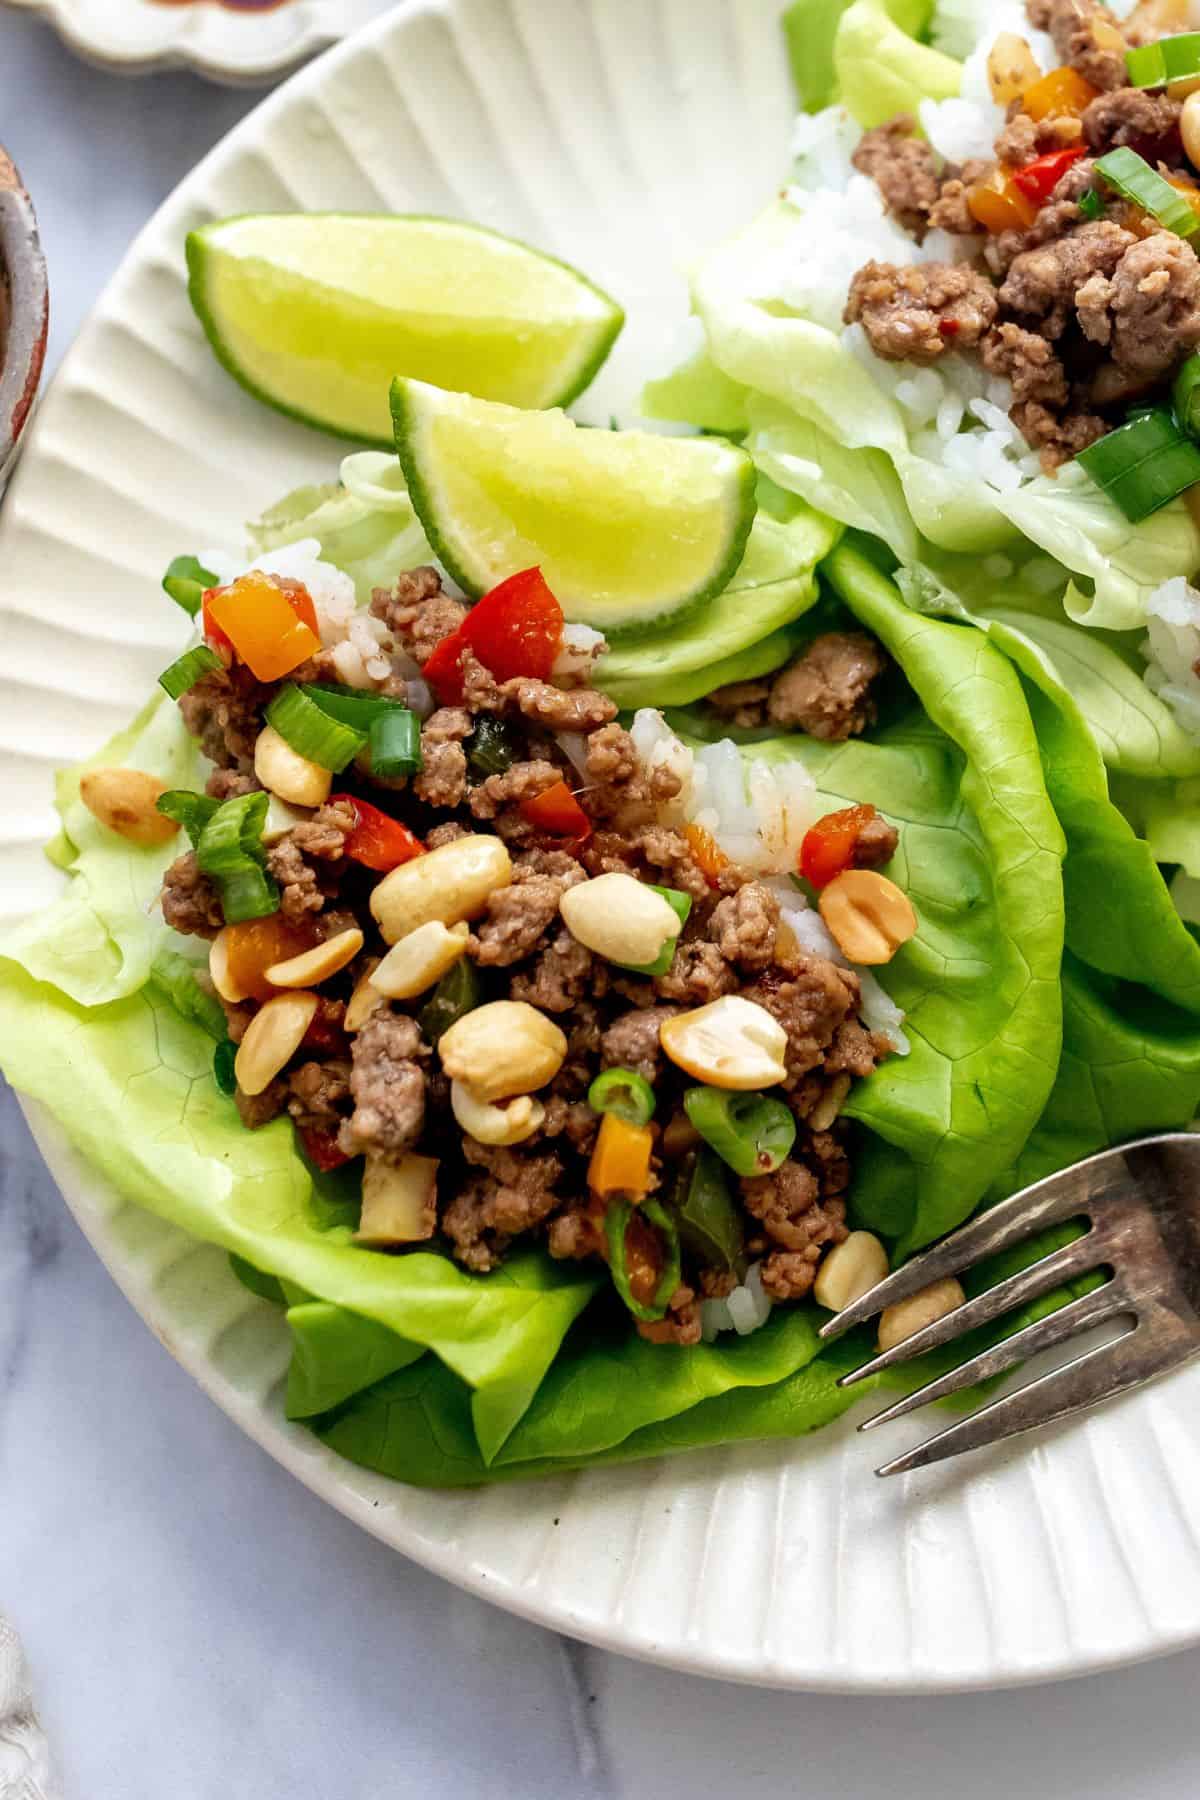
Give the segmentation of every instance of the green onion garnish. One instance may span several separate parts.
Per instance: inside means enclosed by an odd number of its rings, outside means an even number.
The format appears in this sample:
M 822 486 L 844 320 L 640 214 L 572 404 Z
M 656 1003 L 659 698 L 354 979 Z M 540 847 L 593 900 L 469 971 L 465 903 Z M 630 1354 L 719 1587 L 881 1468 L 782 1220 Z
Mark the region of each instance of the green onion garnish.
M 266 916 L 278 910 L 279 896 L 276 882 L 266 873 L 262 834 L 269 805 L 269 795 L 261 791 L 235 797 L 219 805 L 205 825 L 195 849 L 198 867 L 217 882 L 226 922 L 233 923 Z
M 1172 392 L 1176 420 L 1184 432 L 1194 439 L 1200 438 L 1200 353 L 1193 353 L 1182 365 L 1174 381 Z
M 375 718 L 369 730 L 369 755 L 372 774 L 384 778 L 392 778 L 416 774 L 422 766 L 420 723 L 415 713 L 407 709 L 393 706 L 389 711 Z
M 612 1068 L 598 1075 L 589 1086 L 586 1103 L 597 1113 L 611 1112 L 632 1125 L 646 1125 L 653 1116 L 656 1104 L 654 1092 L 649 1083 L 637 1072 L 623 1068 Z
M 204 829 L 218 809 L 220 803 L 214 798 L 188 790 L 168 790 L 157 799 L 156 808 L 160 813 L 182 825 L 192 844 L 193 849 L 197 848 Z
M 1162 42 L 1160 41 L 1126 51 L 1125 61 L 1131 85 L 1136 88 L 1149 88 L 1164 85 L 1166 81 Z
M 789 1155 L 796 1138 L 796 1121 L 784 1102 L 758 1093 L 725 1091 L 702 1086 L 690 1088 L 684 1096 L 684 1108 L 691 1123 L 717 1155 L 739 1176 L 750 1177 L 773 1173 Z
M 678 936 L 668 940 L 659 955 L 652 963 L 641 965 L 616 965 L 629 969 L 633 972 L 653 976 L 665 975 L 670 972 L 678 942 Z M 647 884 L 670 904 L 680 920 L 681 930 L 688 920 L 693 903 L 690 896 L 680 891 L 653 884 Z
M 1126 145 L 1109 152 L 1097 160 L 1094 170 L 1115 190 L 1150 214 L 1164 227 L 1185 238 L 1190 238 L 1200 227 L 1200 216 L 1181 192 L 1175 188 L 1136 152 Z
M 466 746 L 468 761 L 475 770 L 485 776 L 507 772 L 520 753 L 519 744 L 510 726 L 494 716 L 483 714 L 476 718 L 474 731 Z
M 314 701 L 326 714 L 366 735 L 375 720 L 397 710 L 408 710 L 401 701 L 379 694 L 342 687 L 312 683 L 304 685 L 303 692 Z
M 627 1232 L 635 1209 L 628 1199 L 610 1200 L 605 1213 L 605 1233 L 609 1251 L 610 1270 L 614 1284 L 628 1310 L 640 1321 L 652 1322 L 662 1319 L 681 1278 L 681 1255 L 678 1229 L 661 1203 L 652 1198 L 646 1198 L 636 1210 L 640 1218 L 655 1227 L 664 1245 L 663 1269 L 650 1304 L 639 1301 L 632 1293 L 628 1269 Z
M 237 1084 L 234 1066 L 238 1047 L 227 1037 L 216 1045 L 213 1057 L 213 1072 L 217 1087 L 223 1094 L 232 1096 L 236 1091 Z
M 1103 216 L 1105 209 L 1103 199 L 1095 189 L 1088 189 L 1079 199 L 1077 203 L 1080 213 L 1090 221 L 1098 220 Z
M 298 755 L 334 773 L 341 772 L 365 746 L 368 735 L 334 718 L 295 683 L 287 683 L 272 699 L 266 710 L 266 720 Z
M 185 612 L 194 617 L 200 608 L 204 591 L 219 585 L 217 576 L 207 569 L 193 556 L 180 556 L 172 560 L 162 579 L 162 588 Z
M 223 667 L 220 657 L 204 644 L 190 649 L 163 671 L 159 678 L 159 684 L 171 699 L 177 700 L 205 676 Z
M 677 1218 L 681 1241 L 709 1266 L 718 1265 L 741 1275 L 743 1267 L 743 1227 L 740 1214 L 731 1196 L 724 1164 L 712 1150 L 706 1146 L 685 1163 L 672 1196 L 672 1208 Z
M 435 1047 L 442 1034 L 461 1017 L 482 1003 L 484 996 L 483 985 L 475 963 L 464 956 L 439 980 L 430 998 L 418 1015 L 423 1035 Z
M 1137 415 L 1084 450 L 1076 459 L 1134 524 L 1168 504 L 1181 493 L 1200 482 L 1200 448 L 1181 429 L 1170 412 L 1160 407 Z

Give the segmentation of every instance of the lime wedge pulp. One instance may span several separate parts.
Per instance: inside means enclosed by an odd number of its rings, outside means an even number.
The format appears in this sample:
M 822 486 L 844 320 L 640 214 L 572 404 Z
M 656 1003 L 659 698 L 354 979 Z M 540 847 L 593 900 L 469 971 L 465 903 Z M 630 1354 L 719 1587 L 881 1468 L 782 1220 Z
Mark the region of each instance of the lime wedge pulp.
M 605 359 L 624 321 L 620 307 L 573 269 L 499 234 L 457 221 L 421 216 L 316 213 L 244 215 L 215 222 L 188 235 L 189 294 L 216 356 L 238 381 L 266 403 L 325 430 L 391 448 L 388 384 L 399 373 L 523 407 L 563 405 L 584 389 Z
M 391 388 L 396 441 L 410 496 L 434 551 L 466 593 L 477 596 L 522 567 L 539 566 L 569 620 L 589 624 L 611 640 L 638 635 L 683 616 L 725 587 L 739 565 L 755 514 L 755 469 L 748 454 L 719 438 L 682 438 L 578 427 L 560 411 L 522 411 L 399 377 Z

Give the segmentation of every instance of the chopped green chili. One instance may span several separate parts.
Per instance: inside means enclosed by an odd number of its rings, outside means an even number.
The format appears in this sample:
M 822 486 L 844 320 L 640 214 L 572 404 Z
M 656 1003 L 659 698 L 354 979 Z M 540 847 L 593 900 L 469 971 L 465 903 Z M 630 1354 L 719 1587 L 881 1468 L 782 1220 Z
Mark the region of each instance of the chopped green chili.
M 587 1104 L 598 1113 L 612 1112 L 630 1124 L 639 1125 L 647 1124 L 653 1116 L 656 1103 L 654 1092 L 649 1083 L 637 1072 L 624 1068 L 617 1067 L 605 1071 L 594 1079 L 588 1090 Z
M 627 1308 L 639 1321 L 652 1322 L 662 1319 L 681 1278 L 681 1251 L 677 1227 L 659 1201 L 649 1197 L 636 1208 L 627 1198 L 610 1201 L 606 1210 L 604 1223 L 613 1283 Z M 657 1231 L 664 1247 L 663 1265 L 650 1303 L 638 1300 L 632 1291 L 628 1262 L 627 1233 L 635 1213 Z
M 519 742 L 511 727 L 505 722 L 488 715 L 479 715 L 475 722 L 475 728 L 466 745 L 468 760 L 474 770 L 485 776 L 506 772 L 518 758 L 520 751 Z
M 689 1121 L 722 1160 L 740 1176 L 749 1177 L 771 1173 L 787 1158 L 796 1138 L 796 1121 L 784 1102 L 756 1092 L 735 1092 L 700 1086 L 688 1089 L 683 1100 Z
M 484 994 L 482 981 L 474 962 L 464 956 L 441 977 L 418 1017 L 423 1034 L 430 1043 L 436 1046 L 444 1032 L 460 1018 L 482 1003 Z

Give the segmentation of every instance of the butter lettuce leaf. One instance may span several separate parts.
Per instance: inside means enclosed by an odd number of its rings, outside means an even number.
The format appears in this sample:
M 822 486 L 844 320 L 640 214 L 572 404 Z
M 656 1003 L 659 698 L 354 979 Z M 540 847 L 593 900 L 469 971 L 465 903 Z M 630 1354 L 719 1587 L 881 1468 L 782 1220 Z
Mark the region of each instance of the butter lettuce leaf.
M 395 455 L 367 450 L 345 457 L 340 467 L 340 483 L 296 488 L 261 517 L 246 527 L 251 554 L 260 554 L 303 539 L 317 539 L 321 558 L 353 577 L 360 606 L 368 603 L 375 586 L 390 586 L 398 571 L 435 560 L 407 493 L 403 472 Z

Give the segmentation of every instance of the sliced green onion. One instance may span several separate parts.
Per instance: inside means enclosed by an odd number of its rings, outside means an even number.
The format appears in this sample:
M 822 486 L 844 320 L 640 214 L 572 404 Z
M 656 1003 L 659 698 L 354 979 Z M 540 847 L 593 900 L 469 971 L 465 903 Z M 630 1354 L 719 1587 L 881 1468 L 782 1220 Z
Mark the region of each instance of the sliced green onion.
M 302 688 L 289 682 L 272 699 L 266 710 L 266 720 L 298 755 L 334 773 L 341 772 L 365 746 L 368 735 L 335 719 Z
M 1182 365 L 1174 381 L 1172 393 L 1176 420 L 1184 432 L 1194 439 L 1200 438 L 1200 353 L 1193 353 Z
M 590 1085 L 587 1096 L 587 1104 L 598 1113 L 613 1113 L 623 1120 L 634 1125 L 646 1125 L 654 1115 L 656 1101 L 652 1087 L 639 1073 L 625 1068 L 612 1068 L 597 1076 Z
M 725 1166 L 713 1150 L 705 1146 L 685 1163 L 674 1191 L 672 1201 L 682 1242 L 700 1258 L 705 1266 L 719 1266 L 740 1276 L 744 1267 L 742 1218 L 730 1192 Z
M 440 979 L 418 1017 L 423 1034 L 430 1043 L 436 1046 L 442 1034 L 459 1019 L 482 1003 L 484 997 L 483 984 L 474 962 L 464 956 Z
M 331 717 L 365 734 L 377 719 L 395 711 L 408 711 L 404 703 L 391 697 L 349 688 L 310 683 L 304 685 L 303 692 Z
M 231 799 L 219 805 L 205 826 L 196 847 L 197 866 L 216 881 L 226 922 L 233 923 L 270 915 L 279 909 L 278 884 L 264 871 L 265 852 L 261 837 L 270 802 L 267 793 L 259 791 Z
M 1166 81 L 1162 41 L 1156 42 L 1126 51 L 1125 61 L 1131 85 L 1136 88 L 1149 88 L 1164 85 Z
M 506 772 L 521 753 L 519 742 L 511 727 L 503 720 L 484 714 L 476 718 L 474 731 L 466 746 L 468 761 L 475 770 L 485 776 Z
M 1090 221 L 1096 221 L 1102 217 L 1105 210 L 1104 201 L 1098 192 L 1093 188 L 1086 191 L 1079 199 L 1077 203 L 1081 214 Z
M 749 1177 L 773 1173 L 787 1157 L 796 1139 L 796 1121 L 784 1102 L 759 1093 L 726 1091 L 702 1086 L 690 1088 L 684 1096 L 684 1108 L 691 1123 L 705 1141 L 738 1176 Z
M 171 699 L 177 700 L 205 676 L 224 667 L 220 658 L 207 645 L 199 645 L 190 649 L 163 671 L 159 678 L 159 684 Z
M 416 774 L 422 767 L 420 723 L 415 713 L 405 708 L 394 707 L 373 720 L 369 732 L 369 752 L 371 773 L 382 778 L 391 778 Z
M 225 877 L 215 877 L 226 922 L 231 924 L 271 915 L 279 910 L 279 889 L 273 878 L 254 863 Z
M 1184 238 L 1190 238 L 1200 227 L 1200 216 L 1180 191 L 1175 188 L 1136 152 L 1127 146 L 1122 146 L 1099 158 L 1095 165 L 1096 173 L 1126 199 L 1131 201 L 1153 216 L 1160 224 Z
M 217 1087 L 225 1095 L 231 1096 L 237 1091 L 237 1082 L 234 1067 L 238 1047 L 227 1037 L 216 1045 L 213 1057 L 213 1072 Z
M 1170 412 L 1158 407 L 1132 418 L 1081 452 L 1076 459 L 1134 524 L 1151 515 L 1187 489 L 1200 482 L 1200 448 L 1184 433 Z
M 664 975 L 670 972 L 678 942 L 678 934 L 668 940 L 656 959 L 651 963 L 640 965 L 617 964 L 636 973 L 652 976 Z M 648 883 L 652 890 L 666 900 L 680 920 L 680 931 L 687 922 L 693 904 L 692 897 L 681 891 Z
M 1200 75 L 1200 32 L 1174 34 L 1158 40 L 1156 47 L 1160 54 L 1165 82 L 1169 86 L 1179 81 L 1193 79 Z
M 261 867 L 264 857 L 262 834 L 269 806 L 269 797 L 265 791 L 258 791 L 235 797 L 218 805 L 205 826 L 197 846 L 197 862 L 203 872 L 216 877 L 237 874 L 249 862 Z
M 219 585 L 217 576 L 207 569 L 193 556 L 180 556 L 171 561 L 162 579 L 162 588 L 185 612 L 194 617 L 201 607 L 204 592 Z
M 156 809 L 165 816 L 182 825 L 191 842 L 193 849 L 197 848 L 204 829 L 218 809 L 220 803 L 214 798 L 188 790 L 169 790 L 160 795 L 156 803 Z
M 649 1197 L 636 1210 L 628 1199 L 620 1199 L 609 1202 L 605 1215 L 605 1229 L 612 1280 L 625 1305 L 635 1318 L 645 1322 L 654 1322 L 662 1319 L 681 1278 L 681 1253 L 678 1229 L 661 1203 Z M 636 1299 L 631 1290 L 628 1268 L 627 1232 L 635 1210 L 643 1219 L 656 1228 L 665 1246 L 664 1265 L 651 1302 L 647 1304 Z

